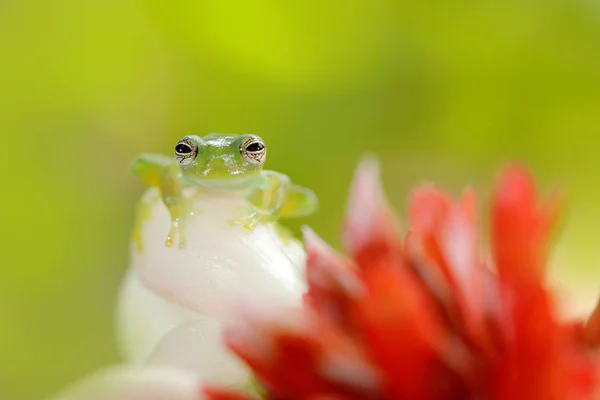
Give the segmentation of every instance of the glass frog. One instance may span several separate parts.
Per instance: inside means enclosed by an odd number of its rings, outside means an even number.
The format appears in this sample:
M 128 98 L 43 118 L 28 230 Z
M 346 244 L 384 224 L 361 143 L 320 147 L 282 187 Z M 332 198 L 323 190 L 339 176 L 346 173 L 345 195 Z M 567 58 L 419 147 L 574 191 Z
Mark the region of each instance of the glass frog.
M 205 192 L 223 191 L 242 192 L 251 205 L 242 214 L 231 219 L 231 223 L 240 225 L 251 232 L 258 224 L 276 221 L 280 218 L 290 218 L 304 216 L 315 212 L 318 203 L 316 196 L 310 189 L 293 184 L 286 175 L 276 172 L 262 169 L 268 152 L 265 143 L 258 135 L 248 134 L 239 135 L 231 134 L 211 134 L 203 137 L 193 135 L 185 136 L 176 144 L 173 157 L 161 155 L 143 155 L 134 161 L 131 168 L 135 176 L 148 185 L 158 188 L 171 217 L 171 227 L 166 243 L 168 248 L 172 245 L 174 237 L 178 237 L 180 248 L 185 244 L 182 229 L 188 215 L 203 211 L 191 209 L 184 192 L 186 188 L 193 187 Z M 138 214 L 138 221 L 143 218 Z
M 306 290 L 304 270 L 306 255 L 301 242 L 281 230 L 278 219 L 306 215 L 317 209 L 317 199 L 311 190 L 293 184 L 286 175 L 263 169 L 266 155 L 266 144 L 256 135 L 212 134 L 204 137 L 186 136 L 174 145 L 174 155 L 141 155 L 132 165 L 133 173 L 149 186 L 139 202 L 133 233 L 129 270 L 123 281 L 118 303 L 118 337 L 124 358 L 133 361 L 157 360 L 155 352 L 161 351 L 159 357 L 164 363 L 166 354 L 189 354 L 186 345 L 180 353 L 163 349 L 182 344 L 190 329 L 195 332 L 210 330 L 189 327 L 189 323 L 211 320 L 221 323 L 233 318 L 229 306 L 237 298 L 247 299 L 259 296 L 272 303 L 293 306 L 299 305 Z

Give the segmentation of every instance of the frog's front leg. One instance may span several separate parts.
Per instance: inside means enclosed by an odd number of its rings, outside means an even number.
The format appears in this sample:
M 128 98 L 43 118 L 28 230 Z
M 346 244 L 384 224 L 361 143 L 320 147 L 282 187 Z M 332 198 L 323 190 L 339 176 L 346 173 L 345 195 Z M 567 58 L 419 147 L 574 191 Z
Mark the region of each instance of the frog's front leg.
M 185 200 L 183 194 L 183 186 L 181 169 L 176 161 L 168 157 L 160 155 L 142 155 L 132 163 L 131 168 L 134 175 L 143 182 L 150 186 L 158 188 L 164 203 L 168 209 L 171 217 L 171 227 L 166 242 L 167 247 L 172 246 L 175 235 L 178 239 L 180 248 L 184 246 L 183 229 L 182 225 L 186 210 Z
M 247 198 L 252 205 L 247 215 L 234 220 L 233 222 L 240 225 L 249 230 L 253 230 L 258 224 L 266 222 L 276 222 L 280 217 L 285 203 L 285 199 L 288 189 L 291 184 L 289 178 L 285 175 L 270 171 L 263 171 L 256 183 L 252 188 Z
M 284 204 L 281 213 L 281 218 L 293 218 L 306 216 L 314 213 L 318 208 L 318 199 L 315 193 L 310 189 L 294 184 L 290 184 L 287 189 Z

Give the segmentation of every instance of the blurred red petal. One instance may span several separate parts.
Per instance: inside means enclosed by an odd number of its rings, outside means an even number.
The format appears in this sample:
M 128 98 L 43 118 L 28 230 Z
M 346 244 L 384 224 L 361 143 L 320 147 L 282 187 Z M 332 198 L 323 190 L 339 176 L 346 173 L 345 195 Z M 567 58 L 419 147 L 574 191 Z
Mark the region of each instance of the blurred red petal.
M 385 268 L 371 270 L 364 276 L 369 290 L 365 299 L 357 305 L 358 316 L 362 323 L 365 346 L 376 363 L 385 371 L 390 394 L 407 399 L 434 399 L 436 394 L 439 395 L 441 388 L 437 386 L 429 372 L 440 366 L 440 360 L 445 357 L 440 351 L 447 338 L 432 301 L 423 291 L 406 270 Z M 450 390 L 447 386 L 442 390 Z
M 482 299 L 481 286 L 482 273 L 480 263 L 478 259 L 478 249 L 475 211 L 475 192 L 468 189 L 458 203 L 452 206 L 452 208 L 445 216 L 436 235 L 445 261 L 448 266 L 453 283 L 457 285 L 457 295 L 462 296 L 463 306 L 467 306 L 468 299 L 473 304 L 478 305 Z
M 533 179 L 526 170 L 518 166 L 512 166 L 507 169 L 502 176 L 496 190 L 492 206 L 492 241 L 493 253 L 500 280 L 504 282 L 509 281 L 515 283 L 534 283 L 542 279 L 545 271 L 549 234 L 558 210 L 558 198 L 544 205 L 539 204 Z
M 354 398 L 355 397 L 346 397 L 336 394 L 322 394 L 310 398 L 310 399 L 307 400 L 350 400 Z
M 575 343 L 573 332 L 566 324 L 559 323 L 554 313 L 555 305 L 543 286 L 550 229 L 558 209 L 556 200 L 543 205 L 539 204 L 533 179 L 525 170 L 517 166 L 512 166 L 505 171 L 496 190 L 492 210 L 492 240 L 494 257 L 499 278 L 501 296 L 504 306 L 504 320 L 502 324 L 506 334 L 506 348 L 500 361 L 497 375 L 496 394 L 498 399 L 527 399 L 531 398 L 558 399 L 570 398 L 577 389 L 572 379 L 574 375 L 580 375 L 580 360 L 576 361 L 577 350 L 573 347 Z
M 455 290 L 454 296 L 459 306 L 468 333 L 481 345 L 488 346 L 488 340 L 483 323 L 485 310 L 484 305 L 484 271 L 478 256 L 478 247 L 476 221 L 476 196 L 474 190 L 468 189 L 458 203 L 454 205 L 440 227 L 437 236 L 441 250 L 450 273 L 452 283 Z
M 426 289 L 439 304 L 442 313 L 447 314 L 453 314 L 456 307 L 451 288 L 448 280 L 438 262 L 426 248 L 423 235 L 418 232 L 410 231 L 405 235 L 404 248 L 405 260 L 414 271 L 419 278 Z M 446 315 L 451 319 L 453 315 Z
M 436 230 L 440 220 L 452 209 L 452 200 L 441 190 L 432 184 L 428 184 L 419 187 L 411 192 L 408 207 L 411 226 L 414 229 L 421 232 L 432 232 Z
M 502 399 L 568 399 L 573 390 L 573 383 L 570 379 L 575 366 L 570 364 L 575 351 L 566 328 L 558 324 L 552 312 L 553 306 L 551 300 L 543 287 L 538 286 L 529 290 L 526 296 L 520 296 L 516 299 L 511 313 L 510 328 L 508 342 L 498 362 L 498 369 L 495 375 L 496 380 L 494 387 L 495 398 Z
M 207 400 L 256 400 L 256 398 L 251 396 L 246 395 L 236 391 L 221 388 L 211 387 L 204 387 L 202 391 L 203 398 Z
M 225 341 L 232 350 L 239 355 L 254 372 L 257 378 L 266 390 L 272 393 L 282 394 L 282 392 L 288 395 L 294 394 L 304 397 L 322 392 L 326 387 L 315 371 L 318 358 L 324 349 L 319 342 L 319 338 L 313 338 L 301 328 L 296 330 L 279 325 L 274 320 L 273 325 L 267 325 L 268 330 L 261 330 L 268 340 L 272 351 L 266 353 L 258 351 L 253 347 L 255 343 L 247 337 L 241 338 L 241 327 L 235 332 L 229 331 L 225 332 Z
M 297 310 L 288 314 L 253 320 L 246 324 L 227 330 L 225 334 L 225 342 L 254 372 L 261 385 L 276 398 L 303 399 L 322 393 L 344 393 L 349 390 L 355 393 L 366 393 L 378 390 L 378 382 L 376 377 L 367 381 L 361 379 L 365 376 L 359 374 L 366 370 L 362 368 L 353 380 L 346 377 L 352 376 L 351 370 L 346 369 L 346 374 L 335 372 L 348 365 L 331 363 L 340 359 L 368 366 L 360 350 L 342 331 L 338 331 L 326 321 L 322 321 L 317 315 L 312 315 L 308 309 L 304 312 Z M 268 346 L 264 346 L 264 341 L 268 341 Z M 257 334 L 263 335 L 258 339 Z
M 423 257 L 423 261 L 427 261 L 428 268 L 435 268 L 439 270 L 448 285 L 451 280 L 450 272 L 443 258 L 439 244 L 436 240 L 435 234 L 439 229 L 440 223 L 450 211 L 452 206 L 451 201 L 445 193 L 432 185 L 424 185 L 411 192 L 408 205 L 410 225 L 413 233 L 416 237 L 413 239 L 420 249 L 419 254 Z
M 483 271 L 478 256 L 478 249 L 476 225 L 476 195 L 472 189 L 466 190 L 460 200 L 455 203 L 441 190 L 429 185 L 417 189 L 412 193 L 409 204 L 409 212 L 412 230 L 411 238 L 407 238 L 406 249 L 408 255 L 429 270 L 428 275 L 436 277 L 435 292 L 443 292 L 447 311 L 456 324 L 457 317 L 463 320 L 464 329 L 479 345 L 488 346 L 489 339 L 485 336 L 483 321 L 484 308 Z M 445 281 L 441 281 L 442 276 Z
M 600 346 L 600 301 L 598 301 L 597 305 L 589 318 L 583 327 L 581 334 L 584 341 L 587 345 L 593 348 L 596 348 Z
M 329 319 L 345 327 L 349 327 L 351 316 L 347 314 L 350 312 L 349 301 L 364 292 L 364 287 L 350 261 L 339 255 L 315 233 L 310 229 L 305 227 L 303 231 L 307 257 L 306 271 L 308 286 L 308 294 L 311 305 Z
M 343 233 L 344 243 L 348 251 L 359 267 L 363 269 L 396 263 L 400 258 L 401 243 L 395 216 L 387 204 L 381 185 L 378 162 L 373 159 L 365 159 L 360 164 L 355 174 L 350 194 L 349 203 Z

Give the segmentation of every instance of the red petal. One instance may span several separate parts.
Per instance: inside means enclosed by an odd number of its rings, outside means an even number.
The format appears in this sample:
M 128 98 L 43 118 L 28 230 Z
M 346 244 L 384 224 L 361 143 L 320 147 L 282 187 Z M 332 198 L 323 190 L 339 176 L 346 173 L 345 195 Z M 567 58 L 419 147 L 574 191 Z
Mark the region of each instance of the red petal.
M 592 364 L 586 358 L 582 348 L 577 348 L 572 329 L 557 322 L 553 312 L 554 306 L 549 296 L 539 284 L 536 288 L 530 287 L 526 296 L 519 295 L 511 307 L 512 331 L 507 344 L 498 362 L 498 369 L 494 376 L 496 380 L 492 388 L 496 399 L 524 400 L 529 399 L 546 399 L 553 400 L 589 398 L 593 385 L 595 370 Z
M 306 270 L 308 285 L 308 295 L 310 299 L 310 303 L 321 315 L 346 328 L 350 328 L 349 302 L 363 292 L 364 288 L 349 260 L 345 259 L 336 252 L 315 233 L 310 229 L 305 227 L 303 231 L 305 245 L 307 253 L 307 263 Z
M 250 367 L 265 390 L 275 398 L 302 399 L 324 393 L 371 393 L 379 389 L 377 378 L 362 382 L 343 373 L 332 360 L 343 359 L 368 365 L 359 350 L 342 331 L 338 332 L 330 325 L 308 311 L 302 312 L 298 311 L 263 318 L 245 315 L 246 323 L 225 332 L 225 343 Z
M 481 288 L 482 273 L 477 254 L 477 247 L 475 207 L 475 192 L 469 189 L 465 192 L 457 205 L 453 206 L 442 222 L 439 230 L 436 235 L 454 283 L 458 286 L 458 293 L 471 299 L 471 303 L 479 303 L 482 297 Z
M 554 399 L 577 398 L 590 389 L 589 381 L 594 374 L 585 360 L 583 349 L 577 349 L 574 329 L 567 325 L 559 323 L 554 313 L 555 305 L 543 285 L 550 229 L 557 213 L 559 203 L 555 200 L 544 205 L 539 205 L 533 180 L 525 170 L 516 165 L 505 170 L 496 191 L 492 211 L 492 240 L 494 256 L 500 283 L 500 294 L 503 304 L 503 324 L 506 334 L 506 342 L 496 376 L 495 399 L 529 399 L 533 398 Z
M 474 215 L 469 214 L 475 210 L 469 204 L 474 201 L 470 196 L 465 196 L 465 200 L 458 205 L 454 205 L 450 198 L 442 191 L 432 186 L 425 186 L 413 191 L 409 203 L 409 210 L 411 227 L 417 237 L 423 251 L 421 255 L 428 259 L 432 268 L 438 268 L 449 285 L 455 286 L 457 279 L 462 279 L 472 271 L 476 263 Z M 456 292 L 456 286 L 452 290 Z
M 411 218 L 411 226 L 414 230 L 413 237 L 406 245 L 408 254 L 416 259 L 417 264 L 424 264 L 430 269 L 429 274 L 438 277 L 436 281 L 437 292 L 447 292 L 445 301 L 448 313 L 452 314 L 455 307 L 457 307 L 468 334 L 481 345 L 487 345 L 488 340 L 484 335 L 483 316 L 484 312 L 483 299 L 483 271 L 478 259 L 476 229 L 476 198 L 474 190 L 468 189 L 456 204 L 442 191 L 432 186 L 424 186 L 413 192 L 409 204 L 409 211 Z M 444 278 L 445 282 L 439 280 L 439 276 Z
M 596 348 L 600 346 L 600 300 L 599 300 L 593 312 L 588 320 L 584 326 L 581 334 L 584 341 L 587 345 L 593 348 Z
M 202 391 L 203 398 L 209 400 L 256 400 L 256 398 L 254 397 L 230 390 L 220 388 L 210 387 L 204 387 Z
M 492 241 L 494 257 L 500 280 L 504 282 L 510 281 L 514 284 L 524 284 L 537 282 L 541 280 L 545 271 L 549 233 L 559 208 L 557 199 L 544 206 L 539 206 L 533 179 L 526 171 L 516 165 L 507 169 L 501 178 L 494 197 L 492 209 Z
M 366 269 L 381 265 L 397 263 L 400 258 L 400 242 L 397 225 L 395 224 L 396 218 L 394 214 L 387 204 L 380 181 L 378 163 L 372 159 L 366 159 L 361 162 L 356 172 L 351 190 L 349 204 L 343 234 L 344 243 L 348 251 L 359 267 Z
M 366 347 L 374 360 L 386 374 L 390 394 L 399 398 L 412 399 L 434 399 L 445 391 L 447 396 L 453 390 L 458 388 L 455 375 L 448 373 L 438 376 L 441 365 L 441 360 L 445 358 L 445 345 L 448 339 L 435 312 L 435 306 L 427 295 L 421 291 L 421 287 L 405 269 L 380 268 L 368 272 L 365 277 L 369 290 L 367 297 L 357 305 L 359 318 L 362 323 Z M 445 382 L 443 387 L 435 382 Z
M 225 332 L 225 341 L 229 348 L 239 355 L 254 372 L 257 378 L 268 392 L 294 394 L 301 396 L 307 396 L 321 392 L 324 388 L 324 384 L 315 372 L 316 356 L 321 353 L 322 349 L 319 345 L 317 337 L 311 337 L 309 331 L 301 332 L 304 326 L 308 329 L 304 313 L 290 313 L 285 320 L 284 315 L 269 321 L 247 321 L 248 325 L 230 329 Z
M 416 230 L 422 232 L 434 232 L 438 227 L 440 220 L 449 213 L 452 207 L 452 201 L 443 191 L 432 185 L 423 185 L 412 192 L 409 199 L 409 212 L 411 227 Z
M 418 232 L 410 231 L 405 235 L 404 246 L 404 253 L 407 261 L 413 269 L 429 293 L 433 296 L 443 309 L 442 312 L 451 314 L 455 308 L 453 294 L 448 279 L 435 256 L 429 250 L 425 244 L 425 240 L 424 236 Z
M 479 341 L 485 341 L 483 321 L 485 311 L 483 286 L 484 282 L 484 271 L 478 257 L 478 248 L 476 224 L 475 191 L 468 189 L 463 195 L 458 204 L 454 206 L 443 222 L 437 236 L 442 253 L 451 275 L 451 281 L 456 289 L 455 296 L 464 317 L 466 326 L 471 336 L 475 337 Z

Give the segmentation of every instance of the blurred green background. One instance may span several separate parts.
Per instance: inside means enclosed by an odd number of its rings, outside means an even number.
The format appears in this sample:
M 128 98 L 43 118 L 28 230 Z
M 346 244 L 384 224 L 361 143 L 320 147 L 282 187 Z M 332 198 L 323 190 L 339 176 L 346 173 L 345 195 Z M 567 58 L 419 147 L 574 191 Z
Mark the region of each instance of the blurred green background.
M 482 189 L 484 201 L 497 170 L 507 160 L 520 160 L 530 166 L 544 187 L 562 181 L 569 189 L 568 213 L 554 262 L 571 287 L 571 294 L 582 301 L 596 293 L 600 275 L 599 227 L 600 211 L 600 7 L 592 1 L 569 0 L 423 1 L 364 0 L 287 2 L 275 0 L 236 1 L 2 0 L 0 6 L 0 146 L 2 167 L 0 297 L 0 399 L 21 400 L 40 399 L 82 375 L 118 360 L 113 339 L 113 311 L 117 287 L 128 261 L 128 238 L 135 203 L 143 188 L 128 172 L 128 163 L 140 152 L 170 153 L 175 140 L 187 133 L 231 132 L 260 134 L 269 145 L 268 167 L 286 172 L 298 183 L 313 187 L 323 203 L 318 215 L 289 223 L 294 228 L 306 222 L 336 245 L 351 173 L 362 153 L 375 152 L 382 158 L 385 185 L 393 202 L 403 211 L 407 189 L 424 180 L 437 180 L 455 193 L 466 183 Z

